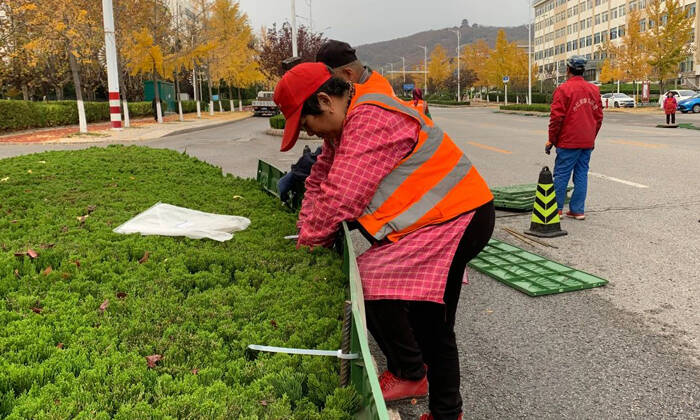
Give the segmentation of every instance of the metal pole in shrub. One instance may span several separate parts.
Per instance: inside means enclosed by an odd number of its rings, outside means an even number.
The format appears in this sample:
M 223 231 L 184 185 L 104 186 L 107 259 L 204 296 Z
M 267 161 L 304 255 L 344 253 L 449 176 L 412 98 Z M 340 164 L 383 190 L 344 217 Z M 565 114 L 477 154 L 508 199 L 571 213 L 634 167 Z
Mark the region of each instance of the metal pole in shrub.
M 112 0 L 102 0 L 103 12 L 103 21 L 105 36 L 105 51 L 107 68 L 109 105 L 111 130 L 121 130 L 122 126 L 119 93 L 119 78 L 117 64 L 116 43 L 115 39 Z

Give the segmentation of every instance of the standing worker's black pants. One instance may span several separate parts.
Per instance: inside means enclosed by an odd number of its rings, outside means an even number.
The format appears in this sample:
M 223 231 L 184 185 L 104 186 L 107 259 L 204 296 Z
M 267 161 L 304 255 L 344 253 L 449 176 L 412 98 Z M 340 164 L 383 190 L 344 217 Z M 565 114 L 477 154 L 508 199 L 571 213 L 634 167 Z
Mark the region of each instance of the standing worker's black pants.
M 666 114 L 666 123 L 667 125 L 673 123 L 671 124 L 675 124 L 675 113 L 671 113 L 673 114 Z
M 365 305 L 368 327 L 387 359 L 389 371 L 400 378 L 411 380 L 420 380 L 425 374 L 424 362 L 428 366 L 429 396 L 429 407 L 435 419 L 457 419 L 462 408 L 462 401 L 460 393 L 460 372 L 458 352 L 454 330 L 456 310 L 460 294 L 464 271 L 468 262 L 481 252 L 488 242 L 494 229 L 495 217 L 493 201 L 477 208 L 473 218 L 462 236 L 449 270 L 444 296 L 444 305 L 431 302 L 388 300 L 365 301 Z

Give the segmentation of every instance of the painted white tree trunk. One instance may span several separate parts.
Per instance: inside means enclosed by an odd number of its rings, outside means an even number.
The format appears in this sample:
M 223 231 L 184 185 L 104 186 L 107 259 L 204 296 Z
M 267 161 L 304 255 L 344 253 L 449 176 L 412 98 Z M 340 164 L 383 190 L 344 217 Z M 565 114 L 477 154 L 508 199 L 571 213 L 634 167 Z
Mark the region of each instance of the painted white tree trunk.
M 243 109 L 242 106 L 242 102 L 239 98 L 239 111 L 241 111 L 242 113 Z
M 223 109 L 221 100 L 218 101 L 219 107 L 219 112 L 223 112 Z
M 214 104 L 213 100 L 210 100 L 209 103 L 209 113 L 210 115 L 214 115 Z
M 231 112 L 235 112 L 235 108 L 234 103 L 232 99 L 230 99 L 230 110 Z
M 184 121 L 184 117 L 183 114 L 181 101 L 178 98 L 178 107 L 179 117 L 179 121 L 183 122 Z
M 201 110 L 200 101 L 198 100 L 197 99 L 196 104 L 197 118 L 201 118 Z
M 123 107 L 124 123 L 124 127 L 128 128 L 129 126 L 130 128 L 130 117 L 128 108 L 128 104 L 126 99 L 123 99 L 122 103 Z
M 157 101 L 156 103 L 157 117 L 157 122 L 159 123 L 163 123 L 163 119 L 161 106 L 160 101 Z
M 78 107 L 80 133 L 88 133 L 84 105 L 83 100 L 78 98 L 77 103 L 77 109 Z

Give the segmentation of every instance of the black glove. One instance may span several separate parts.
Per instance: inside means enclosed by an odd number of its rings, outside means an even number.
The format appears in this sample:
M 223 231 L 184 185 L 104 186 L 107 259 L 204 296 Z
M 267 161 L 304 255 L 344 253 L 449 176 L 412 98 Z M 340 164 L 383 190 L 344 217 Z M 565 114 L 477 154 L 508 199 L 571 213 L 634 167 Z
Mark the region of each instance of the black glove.
M 553 144 L 549 142 L 547 142 L 545 148 L 545 153 L 548 155 L 550 155 Z

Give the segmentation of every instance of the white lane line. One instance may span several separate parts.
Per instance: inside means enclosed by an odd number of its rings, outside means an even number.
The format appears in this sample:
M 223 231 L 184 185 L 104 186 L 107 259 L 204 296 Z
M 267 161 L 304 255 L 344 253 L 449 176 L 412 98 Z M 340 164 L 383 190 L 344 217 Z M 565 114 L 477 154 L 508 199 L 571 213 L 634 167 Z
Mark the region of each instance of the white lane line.
M 596 177 L 613 181 L 632 186 L 639 188 L 649 188 L 649 186 L 617 178 L 605 175 L 592 172 L 589 172 L 589 175 Z

